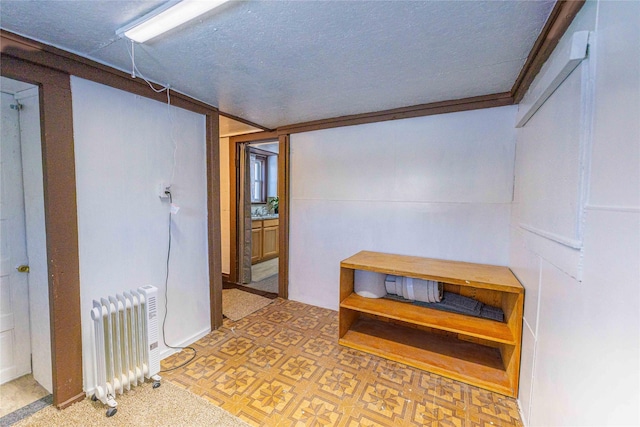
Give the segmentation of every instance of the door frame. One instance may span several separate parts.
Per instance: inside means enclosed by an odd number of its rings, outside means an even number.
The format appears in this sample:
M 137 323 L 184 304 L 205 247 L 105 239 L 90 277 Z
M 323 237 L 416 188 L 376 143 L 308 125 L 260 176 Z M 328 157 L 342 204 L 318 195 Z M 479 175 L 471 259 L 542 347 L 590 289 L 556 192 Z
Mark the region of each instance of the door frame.
M 6 77 L 30 83 L 39 86 L 40 120 L 47 258 L 48 263 L 50 320 L 52 355 L 52 375 L 53 403 L 58 407 L 64 407 L 84 398 L 82 370 L 82 340 L 80 320 L 80 294 L 75 168 L 70 78 L 68 74 L 24 62 L 2 54 L 1 74 Z
M 278 140 L 278 186 L 279 208 L 279 232 L 278 241 L 279 247 L 278 296 L 284 299 L 288 299 L 289 238 L 289 222 L 290 218 L 289 205 L 290 144 L 288 134 L 280 134 L 274 131 L 270 132 L 267 131 L 229 137 L 229 162 L 230 184 L 229 192 L 230 196 L 230 264 L 229 281 L 236 284 L 240 281 L 238 276 L 240 255 L 239 250 L 239 224 L 243 223 L 239 215 L 239 172 L 239 144 L 271 141 Z
M 39 86 L 40 117 L 47 257 L 48 261 L 50 318 L 52 357 L 53 404 L 60 410 L 86 397 L 83 388 L 81 311 L 75 169 L 72 99 L 70 76 L 73 75 L 165 103 L 164 94 L 153 93 L 146 83 L 125 73 L 76 55 L 0 29 L 0 75 Z M 220 201 L 219 109 L 175 92 L 172 96 L 172 105 L 204 115 L 206 129 L 207 206 L 210 319 L 211 330 L 222 326 L 222 297 Z

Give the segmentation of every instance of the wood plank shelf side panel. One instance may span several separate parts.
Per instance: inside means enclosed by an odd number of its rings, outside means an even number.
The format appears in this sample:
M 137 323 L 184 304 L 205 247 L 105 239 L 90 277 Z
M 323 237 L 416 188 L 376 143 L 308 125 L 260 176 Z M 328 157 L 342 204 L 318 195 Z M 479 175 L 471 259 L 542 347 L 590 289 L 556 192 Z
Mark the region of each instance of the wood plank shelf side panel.
M 515 396 L 507 373 L 504 369 L 499 349 L 482 346 L 452 338 L 429 334 L 410 328 L 363 318 L 359 318 L 339 342 L 343 345 L 437 374 L 509 396 Z
M 524 289 L 508 267 L 427 258 L 366 251 L 362 251 L 342 261 L 341 267 L 349 268 L 424 279 L 480 288 L 497 290 L 502 292 L 523 293 Z
M 430 327 L 506 344 L 515 345 L 516 342 L 508 324 L 500 322 L 422 307 L 407 303 L 383 298 L 377 299 L 362 297 L 354 293 L 349 296 L 341 302 L 340 307 L 410 323 Z

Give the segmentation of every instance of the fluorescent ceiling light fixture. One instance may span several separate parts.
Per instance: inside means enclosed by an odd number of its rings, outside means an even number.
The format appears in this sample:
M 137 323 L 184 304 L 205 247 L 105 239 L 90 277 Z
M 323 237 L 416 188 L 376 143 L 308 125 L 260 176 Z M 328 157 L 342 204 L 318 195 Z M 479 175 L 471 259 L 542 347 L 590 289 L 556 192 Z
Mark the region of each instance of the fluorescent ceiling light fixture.
M 230 0 L 183 0 L 178 2 L 170 2 L 163 6 L 135 21 L 131 24 L 115 32 L 119 35 L 123 34 L 128 38 L 139 43 L 143 43 L 191 20 L 225 3 Z

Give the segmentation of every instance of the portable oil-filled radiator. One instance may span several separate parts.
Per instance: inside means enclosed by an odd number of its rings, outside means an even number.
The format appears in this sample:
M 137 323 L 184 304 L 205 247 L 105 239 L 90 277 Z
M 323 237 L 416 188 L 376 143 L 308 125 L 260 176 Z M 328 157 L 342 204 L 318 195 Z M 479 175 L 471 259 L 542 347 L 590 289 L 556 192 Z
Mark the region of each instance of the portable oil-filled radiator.
M 153 286 L 143 286 L 136 291 L 124 292 L 98 301 L 94 300 L 91 314 L 95 328 L 95 348 L 97 371 L 97 381 L 95 393 L 92 398 L 94 401 L 99 400 L 108 406 L 107 413 L 108 418 L 117 412 L 116 393 L 120 394 L 144 382 L 145 378 L 153 380 L 153 388 L 160 386 L 160 351 L 158 341 L 158 321 L 157 288 Z

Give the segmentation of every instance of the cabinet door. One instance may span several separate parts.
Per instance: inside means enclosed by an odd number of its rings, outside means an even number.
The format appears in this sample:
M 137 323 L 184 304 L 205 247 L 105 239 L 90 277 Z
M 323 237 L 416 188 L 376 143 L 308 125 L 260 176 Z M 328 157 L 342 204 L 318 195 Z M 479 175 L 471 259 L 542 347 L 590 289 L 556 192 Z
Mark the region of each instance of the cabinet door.
M 259 262 L 263 256 L 262 252 L 263 242 L 263 237 L 262 228 L 258 228 L 256 229 L 252 229 L 251 236 L 252 240 L 251 241 L 251 256 L 252 264 Z
M 277 226 L 267 227 L 263 228 L 263 258 L 273 258 L 277 257 L 279 252 L 278 240 L 278 231 L 279 227 Z

